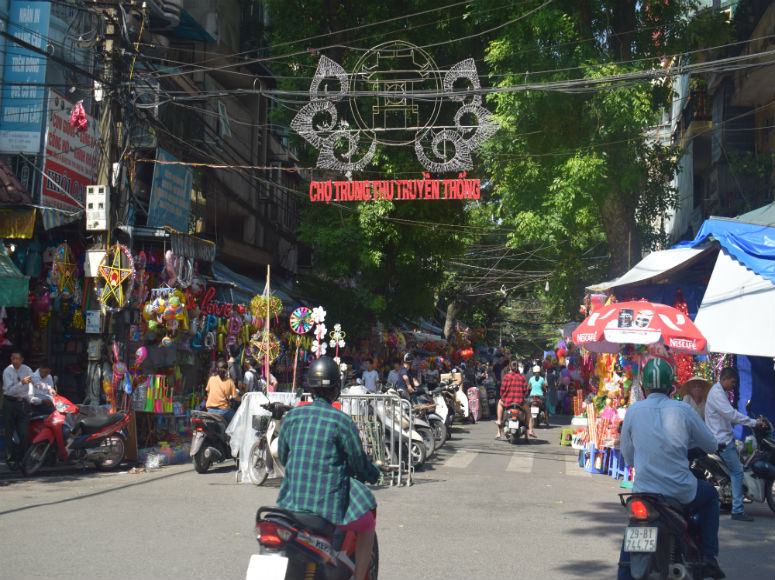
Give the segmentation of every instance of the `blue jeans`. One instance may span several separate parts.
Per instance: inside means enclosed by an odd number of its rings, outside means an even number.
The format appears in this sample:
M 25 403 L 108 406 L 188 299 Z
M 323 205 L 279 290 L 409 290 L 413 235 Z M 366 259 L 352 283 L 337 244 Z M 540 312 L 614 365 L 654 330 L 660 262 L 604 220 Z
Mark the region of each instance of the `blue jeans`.
M 735 514 L 743 513 L 744 509 L 743 499 L 744 499 L 742 483 L 743 481 L 743 467 L 739 458 L 734 438 L 719 454 L 729 469 L 732 489 L 732 513 Z
M 715 488 L 708 481 L 698 481 L 697 491 L 694 499 L 687 506 L 692 515 L 696 515 L 702 542 L 702 553 L 705 558 L 716 557 L 719 549 L 718 542 L 719 517 L 720 513 L 718 494 Z M 619 566 L 617 580 L 631 580 L 629 566 Z M 621 548 L 619 564 L 630 564 L 630 554 L 624 551 L 624 541 Z
M 230 423 L 235 413 L 235 410 L 231 409 L 208 408 L 207 410 L 209 413 L 213 413 L 223 415 L 228 423 Z
M 702 551 L 704 556 L 709 557 L 717 557 L 719 548 L 718 541 L 719 518 L 720 514 L 719 498 L 716 489 L 707 481 L 699 480 L 696 495 L 693 501 L 689 503 L 687 507 L 693 515 L 696 513 L 702 541 Z

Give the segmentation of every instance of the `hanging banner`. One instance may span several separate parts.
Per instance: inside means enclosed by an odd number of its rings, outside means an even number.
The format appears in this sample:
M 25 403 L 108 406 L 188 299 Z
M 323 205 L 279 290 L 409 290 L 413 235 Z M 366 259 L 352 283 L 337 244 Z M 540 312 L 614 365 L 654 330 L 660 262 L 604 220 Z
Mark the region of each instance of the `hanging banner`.
M 310 182 L 309 198 L 311 202 L 331 202 L 374 201 L 384 200 L 395 201 L 430 200 L 444 201 L 463 200 L 478 200 L 481 196 L 480 179 L 467 179 L 465 172 L 458 175 L 458 179 L 431 179 L 429 174 L 424 174 L 422 179 L 344 181 L 314 181 Z
M 36 215 L 36 208 L 30 209 L 0 209 L 0 238 L 12 238 L 31 239 L 33 235 Z
M 4 62 L 4 76 L 0 109 L 0 153 L 14 154 L 19 153 L 37 154 L 40 150 L 40 139 L 44 114 L 46 67 L 46 56 L 22 47 L 7 39 Z M 35 47 L 45 51 L 49 29 L 50 13 L 50 2 L 10 0 L 8 33 Z
M 147 226 L 160 227 L 169 227 L 179 232 L 188 233 L 189 226 L 190 196 L 193 177 L 193 168 L 185 166 L 167 165 L 156 162 L 155 166 L 150 201 L 150 208 L 147 222 Z M 159 146 L 156 157 L 157 161 L 174 162 L 180 161 Z
M 83 209 L 87 185 L 96 184 L 98 163 L 98 124 L 93 117 L 87 114 L 88 128 L 80 132 L 70 125 L 70 114 L 75 104 L 65 98 L 55 91 L 50 90 L 48 98 L 44 164 L 44 173 L 46 177 L 42 179 L 41 204 L 46 206 L 73 211 Z

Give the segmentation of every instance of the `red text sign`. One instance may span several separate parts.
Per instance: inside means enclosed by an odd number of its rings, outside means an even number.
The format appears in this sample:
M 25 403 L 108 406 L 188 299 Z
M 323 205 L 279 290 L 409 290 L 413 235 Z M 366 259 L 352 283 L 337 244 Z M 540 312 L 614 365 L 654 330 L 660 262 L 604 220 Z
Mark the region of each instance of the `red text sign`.
M 311 202 L 352 202 L 386 200 L 393 201 L 432 200 L 442 201 L 463 200 L 479 200 L 481 195 L 480 179 L 466 179 L 466 174 L 462 173 L 455 179 L 430 179 L 428 174 L 423 174 L 423 179 L 347 181 L 311 181 L 309 193 Z

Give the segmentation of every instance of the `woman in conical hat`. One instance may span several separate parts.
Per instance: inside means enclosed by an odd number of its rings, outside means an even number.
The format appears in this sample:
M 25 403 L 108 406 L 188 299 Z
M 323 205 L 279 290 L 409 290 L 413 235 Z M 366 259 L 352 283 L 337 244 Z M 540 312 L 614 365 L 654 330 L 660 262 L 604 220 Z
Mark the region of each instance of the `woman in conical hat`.
M 702 418 L 705 419 L 705 407 L 707 394 L 711 386 L 711 382 L 699 376 L 693 376 L 680 387 L 677 393 L 681 396 L 683 401 L 689 403 Z

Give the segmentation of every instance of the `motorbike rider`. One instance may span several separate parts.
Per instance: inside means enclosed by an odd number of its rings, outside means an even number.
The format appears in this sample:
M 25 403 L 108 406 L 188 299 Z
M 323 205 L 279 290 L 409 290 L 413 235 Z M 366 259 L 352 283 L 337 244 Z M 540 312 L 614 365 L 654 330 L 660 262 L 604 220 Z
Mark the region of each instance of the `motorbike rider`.
M 705 422 L 717 441 L 719 454 L 729 469 L 732 489 L 732 509 L 731 518 L 740 521 L 753 521 L 753 517 L 745 513 L 744 509 L 743 476 L 743 467 L 740 461 L 732 430 L 732 424 L 740 424 L 750 427 L 761 426 L 761 421 L 750 418 L 733 408 L 730 402 L 728 393 L 734 390 L 739 380 L 738 370 L 728 367 L 722 370 L 718 381 L 711 388 L 707 395 L 705 407 Z
M 503 417 L 505 408 L 512 405 L 518 405 L 522 407 L 529 422 L 529 435 L 535 437 L 533 430 L 533 422 L 529 407 L 525 399 L 527 388 L 527 384 L 523 375 L 518 372 L 518 362 L 512 361 L 507 372 L 503 376 L 501 383 L 500 398 L 497 403 L 496 420 L 497 432 L 496 439 L 500 439 L 502 435 Z
M 411 369 L 415 359 L 413 353 L 405 353 L 403 360 L 403 364 L 398 373 L 398 380 L 395 388 L 400 392 L 402 391 L 410 395 L 414 394 L 415 388 L 420 386 L 419 381 L 414 376 Z
M 539 399 L 540 405 L 546 410 L 546 380 L 541 375 L 541 367 L 537 364 L 532 367 L 533 376 L 529 379 L 528 384 L 530 388 L 530 398 L 535 398 Z M 548 413 L 545 412 L 547 424 L 548 428 Z
M 670 398 L 673 388 L 673 372 L 668 362 L 661 358 L 651 358 L 642 370 L 642 384 L 648 397 L 631 405 L 626 413 L 621 432 L 621 453 L 626 463 L 632 466 L 637 474 L 633 484 L 633 493 L 655 493 L 670 497 L 685 505 L 691 513 L 697 515 L 702 544 L 704 570 L 701 577 L 725 578 L 717 560 L 718 550 L 719 504 L 718 492 L 709 482 L 697 479 L 689 469 L 688 453 L 691 448 L 699 448 L 706 452 L 714 452 L 717 446 L 715 438 L 696 412 L 687 404 Z M 630 556 L 622 550 L 622 563 Z
M 54 406 L 54 402 L 53 398 L 56 393 L 50 364 L 46 361 L 42 361 L 38 368 L 32 375 L 32 379 L 33 391 L 30 399 L 32 415 L 48 413 L 53 412 Z
M 330 357 L 322 356 L 309 365 L 307 384 L 313 396 L 313 403 L 295 408 L 285 416 L 279 436 L 278 451 L 280 460 L 285 466 L 285 475 L 278 498 L 279 507 L 295 512 L 310 512 L 326 519 L 338 526 L 356 532 L 355 565 L 354 579 L 358 580 L 366 577 L 375 536 L 376 501 L 372 493 L 359 479 L 374 483 L 379 479 L 381 469 L 364 453 L 356 426 L 348 416 L 331 405 L 339 395 L 341 383 L 339 366 Z
M 6 463 L 12 470 L 16 469 L 26 451 L 28 443 L 29 408 L 32 391 L 32 371 L 28 366 L 23 364 L 23 355 L 20 350 L 11 351 L 10 359 L 11 363 L 3 370 L 3 418 L 5 438 L 6 458 Z M 17 435 L 18 439 L 13 437 L 13 433 Z
M 228 368 L 226 360 L 220 357 L 216 363 L 217 375 L 211 376 L 208 381 L 206 387 L 207 396 L 206 407 L 208 412 L 223 415 L 228 424 L 235 414 L 235 410 L 230 408 L 230 400 L 240 401 L 241 397 L 237 392 L 235 384 L 232 379 L 228 376 Z

